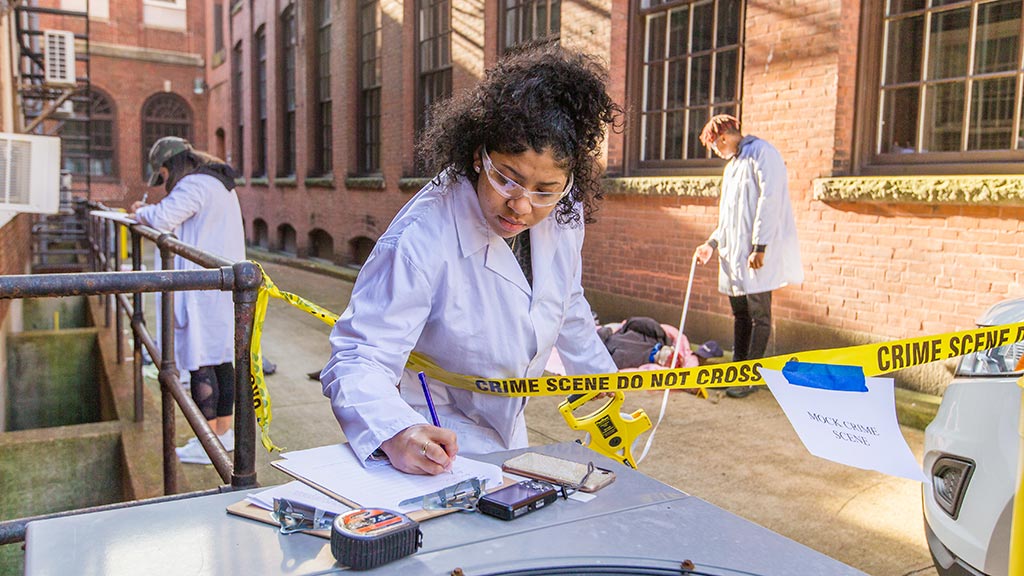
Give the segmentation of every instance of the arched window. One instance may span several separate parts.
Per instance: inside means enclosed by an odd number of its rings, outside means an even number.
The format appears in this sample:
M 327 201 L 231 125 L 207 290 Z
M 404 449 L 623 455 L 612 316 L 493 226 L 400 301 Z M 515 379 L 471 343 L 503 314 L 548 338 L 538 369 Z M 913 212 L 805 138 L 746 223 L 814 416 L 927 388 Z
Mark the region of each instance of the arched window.
M 362 266 L 368 258 L 375 244 L 373 240 L 365 236 L 360 236 L 349 241 L 350 255 L 353 264 L 357 266 Z
M 330 234 L 318 228 L 313 230 L 309 233 L 308 248 L 308 256 L 311 258 L 317 258 L 325 260 L 332 261 L 334 257 L 333 250 L 333 239 Z
M 186 101 L 178 95 L 171 93 L 159 93 L 149 98 L 144 105 L 142 111 L 142 134 L 143 180 L 149 179 L 150 170 L 148 163 L 148 153 L 153 144 L 162 137 L 169 136 L 178 136 L 191 142 L 193 117 L 192 112 Z
M 268 249 L 270 244 L 268 225 L 263 219 L 258 218 L 253 221 L 253 236 L 252 243 L 261 248 Z
M 76 175 L 84 175 L 88 172 L 91 176 L 112 177 L 117 176 L 116 157 L 116 116 L 113 104 L 109 96 L 93 88 L 88 97 L 74 102 L 74 116 L 64 121 L 59 131 L 62 141 L 63 168 Z
M 278 241 L 277 246 L 279 251 L 294 255 L 297 254 L 296 230 L 291 225 L 286 223 L 278 226 Z

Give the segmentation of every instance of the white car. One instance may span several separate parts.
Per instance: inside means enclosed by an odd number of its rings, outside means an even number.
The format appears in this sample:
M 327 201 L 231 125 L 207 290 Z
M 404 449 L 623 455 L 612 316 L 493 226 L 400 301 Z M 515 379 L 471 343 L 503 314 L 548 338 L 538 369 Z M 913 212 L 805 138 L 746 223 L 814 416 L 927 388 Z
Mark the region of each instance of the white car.
M 1010 536 L 1020 440 L 1018 426 L 1021 408 L 1021 390 L 1017 382 L 1024 374 L 1024 342 L 964 356 L 961 360 L 955 378 L 945 392 L 937 415 L 925 432 L 924 469 L 932 483 L 923 485 L 923 507 L 927 540 L 937 571 L 943 576 L 971 575 L 1004 576 L 1008 573 Z M 1024 298 L 1002 301 L 988 310 L 978 321 L 979 326 L 992 326 L 1024 321 Z

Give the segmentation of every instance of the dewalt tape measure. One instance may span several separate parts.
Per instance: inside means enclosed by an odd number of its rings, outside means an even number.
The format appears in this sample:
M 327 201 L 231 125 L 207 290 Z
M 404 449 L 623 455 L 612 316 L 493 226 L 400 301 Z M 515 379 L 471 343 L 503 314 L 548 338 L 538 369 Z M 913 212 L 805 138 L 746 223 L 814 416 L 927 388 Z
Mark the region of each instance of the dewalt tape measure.
M 370 569 L 415 553 L 422 545 L 422 533 L 417 522 L 401 513 L 379 508 L 366 508 L 353 510 L 337 516 L 332 524 L 331 533 L 331 551 L 338 562 L 355 570 L 363 570 Z

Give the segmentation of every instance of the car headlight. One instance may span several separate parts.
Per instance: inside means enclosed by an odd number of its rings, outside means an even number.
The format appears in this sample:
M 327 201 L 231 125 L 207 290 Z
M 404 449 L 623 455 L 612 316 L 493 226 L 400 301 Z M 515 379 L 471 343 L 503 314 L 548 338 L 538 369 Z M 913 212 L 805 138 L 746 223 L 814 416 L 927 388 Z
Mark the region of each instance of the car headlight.
M 958 376 L 1006 376 L 1019 374 L 1024 368 L 1024 342 L 1018 342 L 966 355 L 962 359 L 957 371 Z
M 937 458 L 932 467 L 932 479 L 933 493 L 936 501 L 943 510 L 953 519 L 957 519 L 963 498 L 975 466 L 974 461 L 948 456 Z

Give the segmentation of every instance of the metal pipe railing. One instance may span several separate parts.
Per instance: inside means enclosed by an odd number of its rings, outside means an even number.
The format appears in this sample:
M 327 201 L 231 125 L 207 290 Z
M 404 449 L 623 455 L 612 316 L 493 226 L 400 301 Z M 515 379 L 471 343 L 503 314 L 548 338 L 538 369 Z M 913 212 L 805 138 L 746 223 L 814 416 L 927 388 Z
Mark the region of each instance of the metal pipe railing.
M 165 495 L 177 493 L 177 456 L 175 452 L 175 407 L 179 408 L 209 456 L 221 479 L 233 489 L 257 487 L 255 467 L 256 427 L 252 390 L 249 384 L 250 354 L 258 291 L 262 283 L 262 274 L 255 264 L 248 261 L 234 262 L 184 243 L 169 234 L 141 224 L 129 224 L 113 219 L 91 216 L 82 228 L 87 231 L 88 263 L 92 272 L 65 274 L 16 275 L 0 277 L 0 299 L 96 295 L 104 309 L 104 325 L 109 328 L 114 314 L 117 362 L 123 362 L 123 314 L 128 317 L 133 337 L 133 363 L 134 421 L 141 422 L 144 418 L 142 360 L 144 347 L 158 368 L 161 394 L 163 470 Z M 194 401 L 181 387 L 174 352 L 174 292 L 184 290 L 232 290 L 235 312 L 235 442 L 233 462 Z M 17 519 L 0 523 L 0 544 L 24 540 L 24 527 L 29 521 L 106 509 L 99 507 L 29 518 Z M 146 328 L 142 299 L 143 293 L 161 293 L 160 317 L 162 350 L 156 344 Z M 142 271 L 142 242 L 144 238 L 154 242 L 160 250 L 161 271 Z M 121 271 L 121 227 L 130 231 L 132 272 Z M 174 270 L 174 256 L 180 256 L 205 268 L 192 270 Z M 89 209 L 108 209 L 100 204 L 80 202 L 76 210 L 82 218 Z M 114 505 L 110 508 L 124 507 L 160 500 L 155 499 Z

